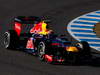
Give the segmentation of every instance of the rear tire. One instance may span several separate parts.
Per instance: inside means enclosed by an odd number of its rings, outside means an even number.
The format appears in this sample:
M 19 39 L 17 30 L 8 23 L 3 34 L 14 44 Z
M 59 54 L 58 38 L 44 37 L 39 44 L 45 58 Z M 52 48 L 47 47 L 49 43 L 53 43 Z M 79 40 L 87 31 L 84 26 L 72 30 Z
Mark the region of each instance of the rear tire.
M 7 49 L 16 49 L 18 46 L 19 37 L 18 36 L 16 32 L 17 31 L 12 30 L 8 30 L 8 31 L 4 33 L 4 47 Z

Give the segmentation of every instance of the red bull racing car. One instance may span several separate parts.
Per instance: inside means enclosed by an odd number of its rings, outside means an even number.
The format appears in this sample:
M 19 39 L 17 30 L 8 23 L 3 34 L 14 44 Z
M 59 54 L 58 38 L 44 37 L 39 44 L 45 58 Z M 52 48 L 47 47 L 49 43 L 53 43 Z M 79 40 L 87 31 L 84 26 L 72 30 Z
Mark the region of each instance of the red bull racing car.
M 37 55 L 41 61 L 45 61 L 49 63 L 64 63 L 68 62 L 71 63 L 75 63 L 81 60 L 89 58 L 90 60 L 91 56 L 91 53 L 89 45 L 86 41 L 82 41 L 78 42 L 68 41 L 69 40 L 65 37 L 67 36 L 61 35 L 57 35 L 53 32 L 45 34 L 43 34 L 31 33 L 30 31 L 33 27 L 34 29 L 34 25 L 40 23 L 42 21 L 44 21 L 46 23 L 47 20 L 42 20 L 40 17 L 32 16 L 27 17 L 23 16 L 19 16 L 14 18 L 14 25 L 13 29 L 9 30 L 4 33 L 4 45 L 6 49 L 20 49 L 25 51 L 34 55 Z M 43 25 L 42 27 L 44 27 Z

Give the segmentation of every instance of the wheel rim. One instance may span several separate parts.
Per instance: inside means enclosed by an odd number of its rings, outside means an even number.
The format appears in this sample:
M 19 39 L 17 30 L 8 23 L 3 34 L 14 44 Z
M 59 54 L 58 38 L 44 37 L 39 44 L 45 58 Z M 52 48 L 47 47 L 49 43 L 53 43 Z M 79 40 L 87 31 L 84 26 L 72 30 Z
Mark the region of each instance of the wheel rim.
M 82 49 L 83 49 L 83 45 L 81 43 L 77 43 L 76 46 Z
M 39 54 L 38 54 L 41 60 L 45 59 L 44 58 L 45 50 L 45 46 L 43 42 L 41 42 L 38 49 L 39 49 Z
M 5 48 L 8 48 L 10 43 L 10 34 L 7 32 L 5 32 L 4 37 L 4 44 Z

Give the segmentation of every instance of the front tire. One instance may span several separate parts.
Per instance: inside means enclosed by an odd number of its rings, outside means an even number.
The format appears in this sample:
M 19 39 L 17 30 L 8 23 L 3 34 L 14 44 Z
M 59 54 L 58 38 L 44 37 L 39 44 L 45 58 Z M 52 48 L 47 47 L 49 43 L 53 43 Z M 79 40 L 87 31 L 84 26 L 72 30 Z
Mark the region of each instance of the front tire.
M 84 41 L 80 41 L 82 42 L 77 43 L 78 48 L 79 46 L 81 56 L 83 56 L 87 58 L 87 57 L 91 58 L 92 54 L 91 56 L 91 49 L 88 43 L 89 42 Z
M 46 58 L 44 57 L 45 53 L 46 47 L 44 42 L 40 42 L 38 45 L 38 50 L 37 48 L 38 52 L 38 56 L 41 61 L 42 61 Z
M 73 64 L 71 65 L 76 64 L 78 63 L 78 54 L 77 53 L 69 52 L 68 53 L 66 58 L 68 59 L 66 60 L 69 64 Z

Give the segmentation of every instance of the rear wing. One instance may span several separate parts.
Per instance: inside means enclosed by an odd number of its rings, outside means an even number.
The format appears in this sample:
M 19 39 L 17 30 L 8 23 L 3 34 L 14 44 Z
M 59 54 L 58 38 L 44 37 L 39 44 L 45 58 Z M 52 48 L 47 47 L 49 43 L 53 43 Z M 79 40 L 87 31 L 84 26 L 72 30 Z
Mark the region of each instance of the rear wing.
M 34 16 L 24 17 L 26 16 L 18 16 L 14 18 L 14 29 L 17 33 L 19 37 L 21 33 L 28 33 L 33 26 L 34 28 L 34 24 L 37 22 L 40 22 L 42 20 L 38 17 Z
M 41 18 L 34 16 L 27 16 L 29 17 L 23 16 L 18 16 L 16 17 L 15 17 L 14 21 L 16 22 L 20 22 L 22 24 L 35 24 L 33 23 L 37 22 L 41 21 Z

